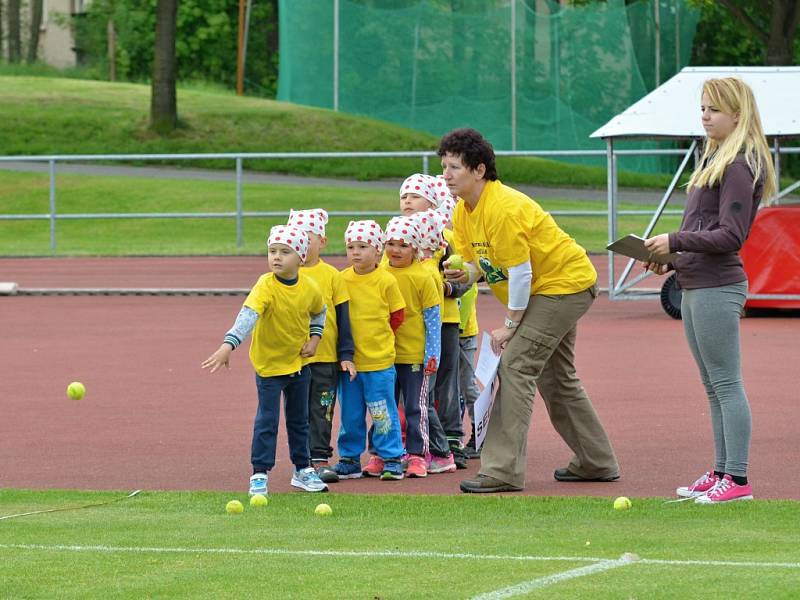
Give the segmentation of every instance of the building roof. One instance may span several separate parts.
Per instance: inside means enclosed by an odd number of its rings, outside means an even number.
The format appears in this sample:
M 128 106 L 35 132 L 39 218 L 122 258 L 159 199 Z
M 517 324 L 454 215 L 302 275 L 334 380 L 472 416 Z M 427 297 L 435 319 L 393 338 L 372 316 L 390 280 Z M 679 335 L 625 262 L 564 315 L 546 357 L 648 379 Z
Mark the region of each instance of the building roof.
M 800 67 L 687 67 L 599 128 L 589 137 L 596 138 L 678 138 L 706 137 L 700 119 L 700 100 L 703 82 L 708 79 L 734 76 L 743 79 L 753 89 L 766 137 L 800 136 Z

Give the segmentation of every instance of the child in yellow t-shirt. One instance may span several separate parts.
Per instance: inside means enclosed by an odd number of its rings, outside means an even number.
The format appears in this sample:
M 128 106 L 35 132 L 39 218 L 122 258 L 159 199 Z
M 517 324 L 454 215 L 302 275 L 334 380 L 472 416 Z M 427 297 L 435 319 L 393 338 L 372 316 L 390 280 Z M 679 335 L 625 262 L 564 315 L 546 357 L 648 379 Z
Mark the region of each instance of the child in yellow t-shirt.
M 268 473 L 274 465 L 280 412 L 281 393 L 285 398 L 285 414 L 291 461 L 296 466 L 290 485 L 311 492 L 327 491 L 327 487 L 310 465 L 308 442 L 308 419 L 309 367 L 303 365 L 303 360 L 314 355 L 322 337 L 326 319 L 326 308 L 319 286 L 310 278 L 298 272 L 306 257 L 309 241 L 306 232 L 293 227 L 277 226 L 271 229 L 268 241 L 268 263 L 272 272 L 261 276 L 248 295 L 234 325 L 227 333 L 222 344 L 201 366 L 213 373 L 223 366 L 228 367 L 232 351 L 239 346 L 251 331 L 250 359 L 255 369 L 259 403 L 254 425 L 251 452 L 252 474 L 249 491 L 250 495 L 268 493 Z
M 404 322 L 397 331 L 395 345 L 396 352 L 395 365 L 397 376 L 396 396 L 398 400 L 402 396 L 406 421 L 406 445 L 408 454 L 407 473 L 408 477 L 423 477 L 427 475 L 426 455 L 435 449 L 430 445 L 429 436 L 428 386 L 430 375 L 436 372 L 440 357 L 440 337 L 441 333 L 440 296 L 436 285 L 428 270 L 421 265 L 417 257 L 420 249 L 421 234 L 416 219 L 409 217 L 395 217 L 389 221 L 386 230 L 386 246 L 385 253 L 388 258 L 386 270 L 396 278 L 406 305 Z M 438 422 L 433 424 L 434 429 L 441 426 Z M 442 459 L 452 458 L 449 452 Z
M 404 215 L 413 215 L 432 224 L 436 218 L 436 227 L 442 229 L 438 240 L 432 240 L 433 256 L 428 263 L 438 279 L 437 284 L 443 292 L 441 341 L 442 347 L 441 361 L 433 385 L 433 395 L 439 419 L 443 428 L 457 468 L 467 468 L 467 458 L 462 447 L 464 432 L 459 395 L 459 358 L 460 354 L 459 339 L 460 318 L 458 300 L 470 287 L 466 285 L 445 281 L 442 265 L 452 254 L 452 232 L 444 227 L 450 220 L 455 201 L 442 178 L 419 174 L 414 174 L 406 179 L 400 189 L 400 208 Z
M 355 346 L 355 366 L 358 372 L 353 378 L 344 373 L 340 374 L 341 396 L 340 400 L 341 424 L 337 444 L 340 460 L 333 468 L 340 479 L 360 478 L 363 474 L 380 476 L 382 480 L 397 480 L 403 478 L 401 459 L 404 452 L 398 410 L 395 400 L 395 330 L 402 324 L 405 303 L 397 282 L 385 269 L 377 268 L 384 241 L 384 233 L 375 221 L 351 221 L 345 233 L 348 260 L 351 266 L 341 273 L 351 299 L 349 305 L 352 333 Z M 367 438 L 365 414 L 368 410 L 373 424 L 371 442 L 372 455 L 366 469 L 362 471 L 360 457 L 364 451 Z
M 324 209 L 290 211 L 288 224 L 306 232 L 309 238 L 309 246 L 305 262 L 299 272 L 312 278 L 322 291 L 324 301 L 328 309 L 325 329 L 316 354 L 303 362 L 309 366 L 311 382 L 308 401 L 309 421 L 309 446 L 312 465 L 323 482 L 329 483 L 336 482 L 339 478 L 327 461 L 334 454 L 331 445 L 332 421 L 336 400 L 336 392 L 340 371 L 347 371 L 351 377 L 355 377 L 355 366 L 353 362 L 354 347 L 351 333 L 348 304 L 350 299 L 347 289 L 338 270 L 320 258 L 320 253 L 326 244 L 325 228 L 329 217 Z

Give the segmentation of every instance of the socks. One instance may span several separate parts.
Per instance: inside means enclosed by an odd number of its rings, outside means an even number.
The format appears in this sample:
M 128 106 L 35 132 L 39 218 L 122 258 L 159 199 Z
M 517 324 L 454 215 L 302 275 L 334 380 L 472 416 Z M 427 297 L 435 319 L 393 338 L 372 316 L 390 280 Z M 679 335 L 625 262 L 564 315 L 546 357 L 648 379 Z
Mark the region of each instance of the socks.
M 724 477 L 725 473 L 721 471 L 716 471 L 715 469 L 714 474 L 720 479 L 722 479 Z
M 740 485 L 740 486 L 747 485 L 748 481 L 747 477 L 745 476 L 741 476 L 731 475 L 731 478 L 735 484 Z

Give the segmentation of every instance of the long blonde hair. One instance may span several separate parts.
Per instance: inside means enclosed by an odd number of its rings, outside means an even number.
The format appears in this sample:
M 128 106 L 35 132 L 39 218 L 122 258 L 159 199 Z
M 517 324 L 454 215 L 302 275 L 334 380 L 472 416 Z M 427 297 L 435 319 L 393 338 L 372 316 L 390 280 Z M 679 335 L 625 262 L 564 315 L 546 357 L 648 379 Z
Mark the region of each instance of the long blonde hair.
M 725 170 L 736 158 L 738 154 L 744 153 L 745 160 L 754 177 L 754 187 L 759 180 L 763 178 L 763 188 L 762 197 L 766 202 L 776 193 L 777 185 L 770 149 L 764 134 L 758 110 L 752 90 L 745 82 L 738 78 L 730 77 L 706 80 L 703 86 L 703 93 L 707 95 L 712 105 L 728 115 L 738 115 L 738 122 L 735 128 L 721 143 L 709 137 L 706 138 L 703 155 L 699 166 L 692 175 L 687 186 L 688 191 L 695 187 L 710 187 L 720 182 Z

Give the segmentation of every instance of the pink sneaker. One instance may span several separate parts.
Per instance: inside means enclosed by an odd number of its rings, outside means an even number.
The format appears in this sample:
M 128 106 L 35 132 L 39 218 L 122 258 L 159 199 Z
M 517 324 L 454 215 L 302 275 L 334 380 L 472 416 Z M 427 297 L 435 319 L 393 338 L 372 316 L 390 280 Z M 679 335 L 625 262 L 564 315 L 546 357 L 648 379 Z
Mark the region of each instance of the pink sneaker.
M 445 458 L 435 456 L 429 453 L 426 457 L 427 471 L 434 474 L 449 472 L 455 472 L 458 466 L 455 464 L 453 454 L 451 453 Z
M 423 478 L 427 476 L 426 461 L 422 456 L 414 455 L 409 455 L 406 476 L 409 477 L 414 477 Z
M 700 504 L 714 504 L 742 500 L 753 500 L 751 484 L 739 485 L 732 481 L 731 476 L 726 474 L 723 478 L 719 480 L 718 484 L 706 494 L 699 496 L 695 499 L 695 503 Z
M 715 486 L 719 480 L 719 478 L 713 470 L 706 473 L 695 481 L 692 485 L 679 487 L 676 491 L 677 495 L 683 497 L 688 498 L 697 497 L 705 494 Z
M 373 454 L 366 465 L 362 470 L 363 475 L 371 477 L 380 477 L 384 470 L 384 461 L 379 457 Z

